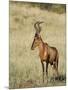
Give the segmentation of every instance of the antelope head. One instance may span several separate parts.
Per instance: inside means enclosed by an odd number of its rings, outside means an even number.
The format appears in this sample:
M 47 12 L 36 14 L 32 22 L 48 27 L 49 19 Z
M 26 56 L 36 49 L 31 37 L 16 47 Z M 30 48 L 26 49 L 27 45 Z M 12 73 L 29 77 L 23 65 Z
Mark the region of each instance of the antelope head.
M 38 46 L 39 46 L 41 40 L 41 36 L 40 35 L 41 29 L 40 24 L 44 23 L 42 22 L 36 22 L 34 25 L 34 27 L 36 31 L 33 42 L 31 48 L 33 51 L 35 47 L 36 48 Z

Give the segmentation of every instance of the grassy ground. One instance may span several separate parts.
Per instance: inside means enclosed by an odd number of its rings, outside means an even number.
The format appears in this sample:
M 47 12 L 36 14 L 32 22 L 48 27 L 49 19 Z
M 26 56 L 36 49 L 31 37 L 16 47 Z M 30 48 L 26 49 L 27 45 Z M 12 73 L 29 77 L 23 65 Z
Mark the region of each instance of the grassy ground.
M 54 46 L 58 49 L 59 53 L 59 72 L 60 76 L 61 76 L 65 77 L 66 71 L 66 67 L 65 46 L 65 14 L 59 14 L 51 12 L 49 12 L 45 10 L 41 10 L 37 7 L 33 7 L 28 5 L 29 4 L 23 5 L 25 4 L 11 3 L 10 4 L 10 32 L 9 30 L 10 36 L 10 60 L 9 64 L 10 69 L 9 78 L 9 88 L 16 88 L 33 87 L 52 86 L 56 86 L 65 85 L 65 79 L 59 80 L 54 81 L 56 82 L 50 81 L 50 79 L 53 75 L 53 71 L 50 65 L 49 68 L 49 81 L 47 85 L 46 80 L 46 72 L 45 75 L 45 82 L 43 85 L 42 80 L 42 69 L 39 56 L 38 55 L 38 51 L 37 47 L 34 51 L 31 51 L 31 45 L 34 37 L 35 31 L 34 26 L 33 26 L 36 21 L 44 21 L 45 23 L 41 25 L 42 29 L 41 34 L 41 38 L 42 36 L 43 41 L 47 42 L 49 45 Z

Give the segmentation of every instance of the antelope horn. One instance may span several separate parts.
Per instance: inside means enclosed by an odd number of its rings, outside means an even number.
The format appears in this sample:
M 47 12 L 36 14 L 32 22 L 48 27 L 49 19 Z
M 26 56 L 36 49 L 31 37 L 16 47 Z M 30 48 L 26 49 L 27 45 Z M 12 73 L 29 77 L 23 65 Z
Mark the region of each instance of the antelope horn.
M 38 32 L 38 27 L 37 26 L 38 22 L 37 21 L 34 25 L 34 27 L 36 31 L 37 34 Z
M 44 22 L 38 22 L 40 21 L 36 22 L 34 25 L 35 30 L 36 28 L 36 33 L 40 33 L 41 29 L 40 24 Z
M 38 30 L 39 34 L 41 30 L 40 24 L 45 23 L 43 22 L 38 22 Z

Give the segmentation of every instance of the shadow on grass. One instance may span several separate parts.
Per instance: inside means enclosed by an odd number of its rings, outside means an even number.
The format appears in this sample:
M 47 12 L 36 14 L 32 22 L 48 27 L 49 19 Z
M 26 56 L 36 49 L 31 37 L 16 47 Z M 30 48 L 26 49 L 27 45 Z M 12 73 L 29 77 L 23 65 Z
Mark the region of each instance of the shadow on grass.
M 56 77 L 51 77 L 51 82 L 52 80 L 59 81 L 66 81 L 66 75 L 60 75 Z

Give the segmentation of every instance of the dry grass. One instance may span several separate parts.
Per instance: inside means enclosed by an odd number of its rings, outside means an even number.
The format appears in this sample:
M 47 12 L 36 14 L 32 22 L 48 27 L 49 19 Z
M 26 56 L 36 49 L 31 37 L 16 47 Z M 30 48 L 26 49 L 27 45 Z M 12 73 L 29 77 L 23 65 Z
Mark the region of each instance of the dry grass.
M 41 35 L 43 39 L 43 41 L 48 42 L 49 45 L 54 46 L 58 49 L 59 53 L 59 72 L 61 76 L 65 76 L 66 71 L 66 67 L 65 46 L 65 14 L 61 14 L 61 15 L 55 13 L 49 12 L 45 10 L 40 10 L 39 8 L 35 7 L 34 8 L 29 6 L 28 4 L 26 5 L 21 4 L 10 3 L 10 68 L 9 87 L 12 88 L 18 88 L 31 87 L 46 86 L 50 86 L 65 85 L 65 80 L 57 81 L 53 82 L 55 83 L 49 81 L 48 85 L 47 83 L 46 85 L 46 73 L 45 76 L 45 82 L 43 85 L 42 80 L 42 69 L 40 61 L 38 54 L 38 49 L 36 49 L 33 51 L 31 51 L 31 46 L 35 32 L 34 28 L 33 26 L 36 21 L 44 21 L 45 23 L 41 25 L 42 28 Z M 49 66 L 49 80 L 53 73 L 52 72 L 51 66 Z

